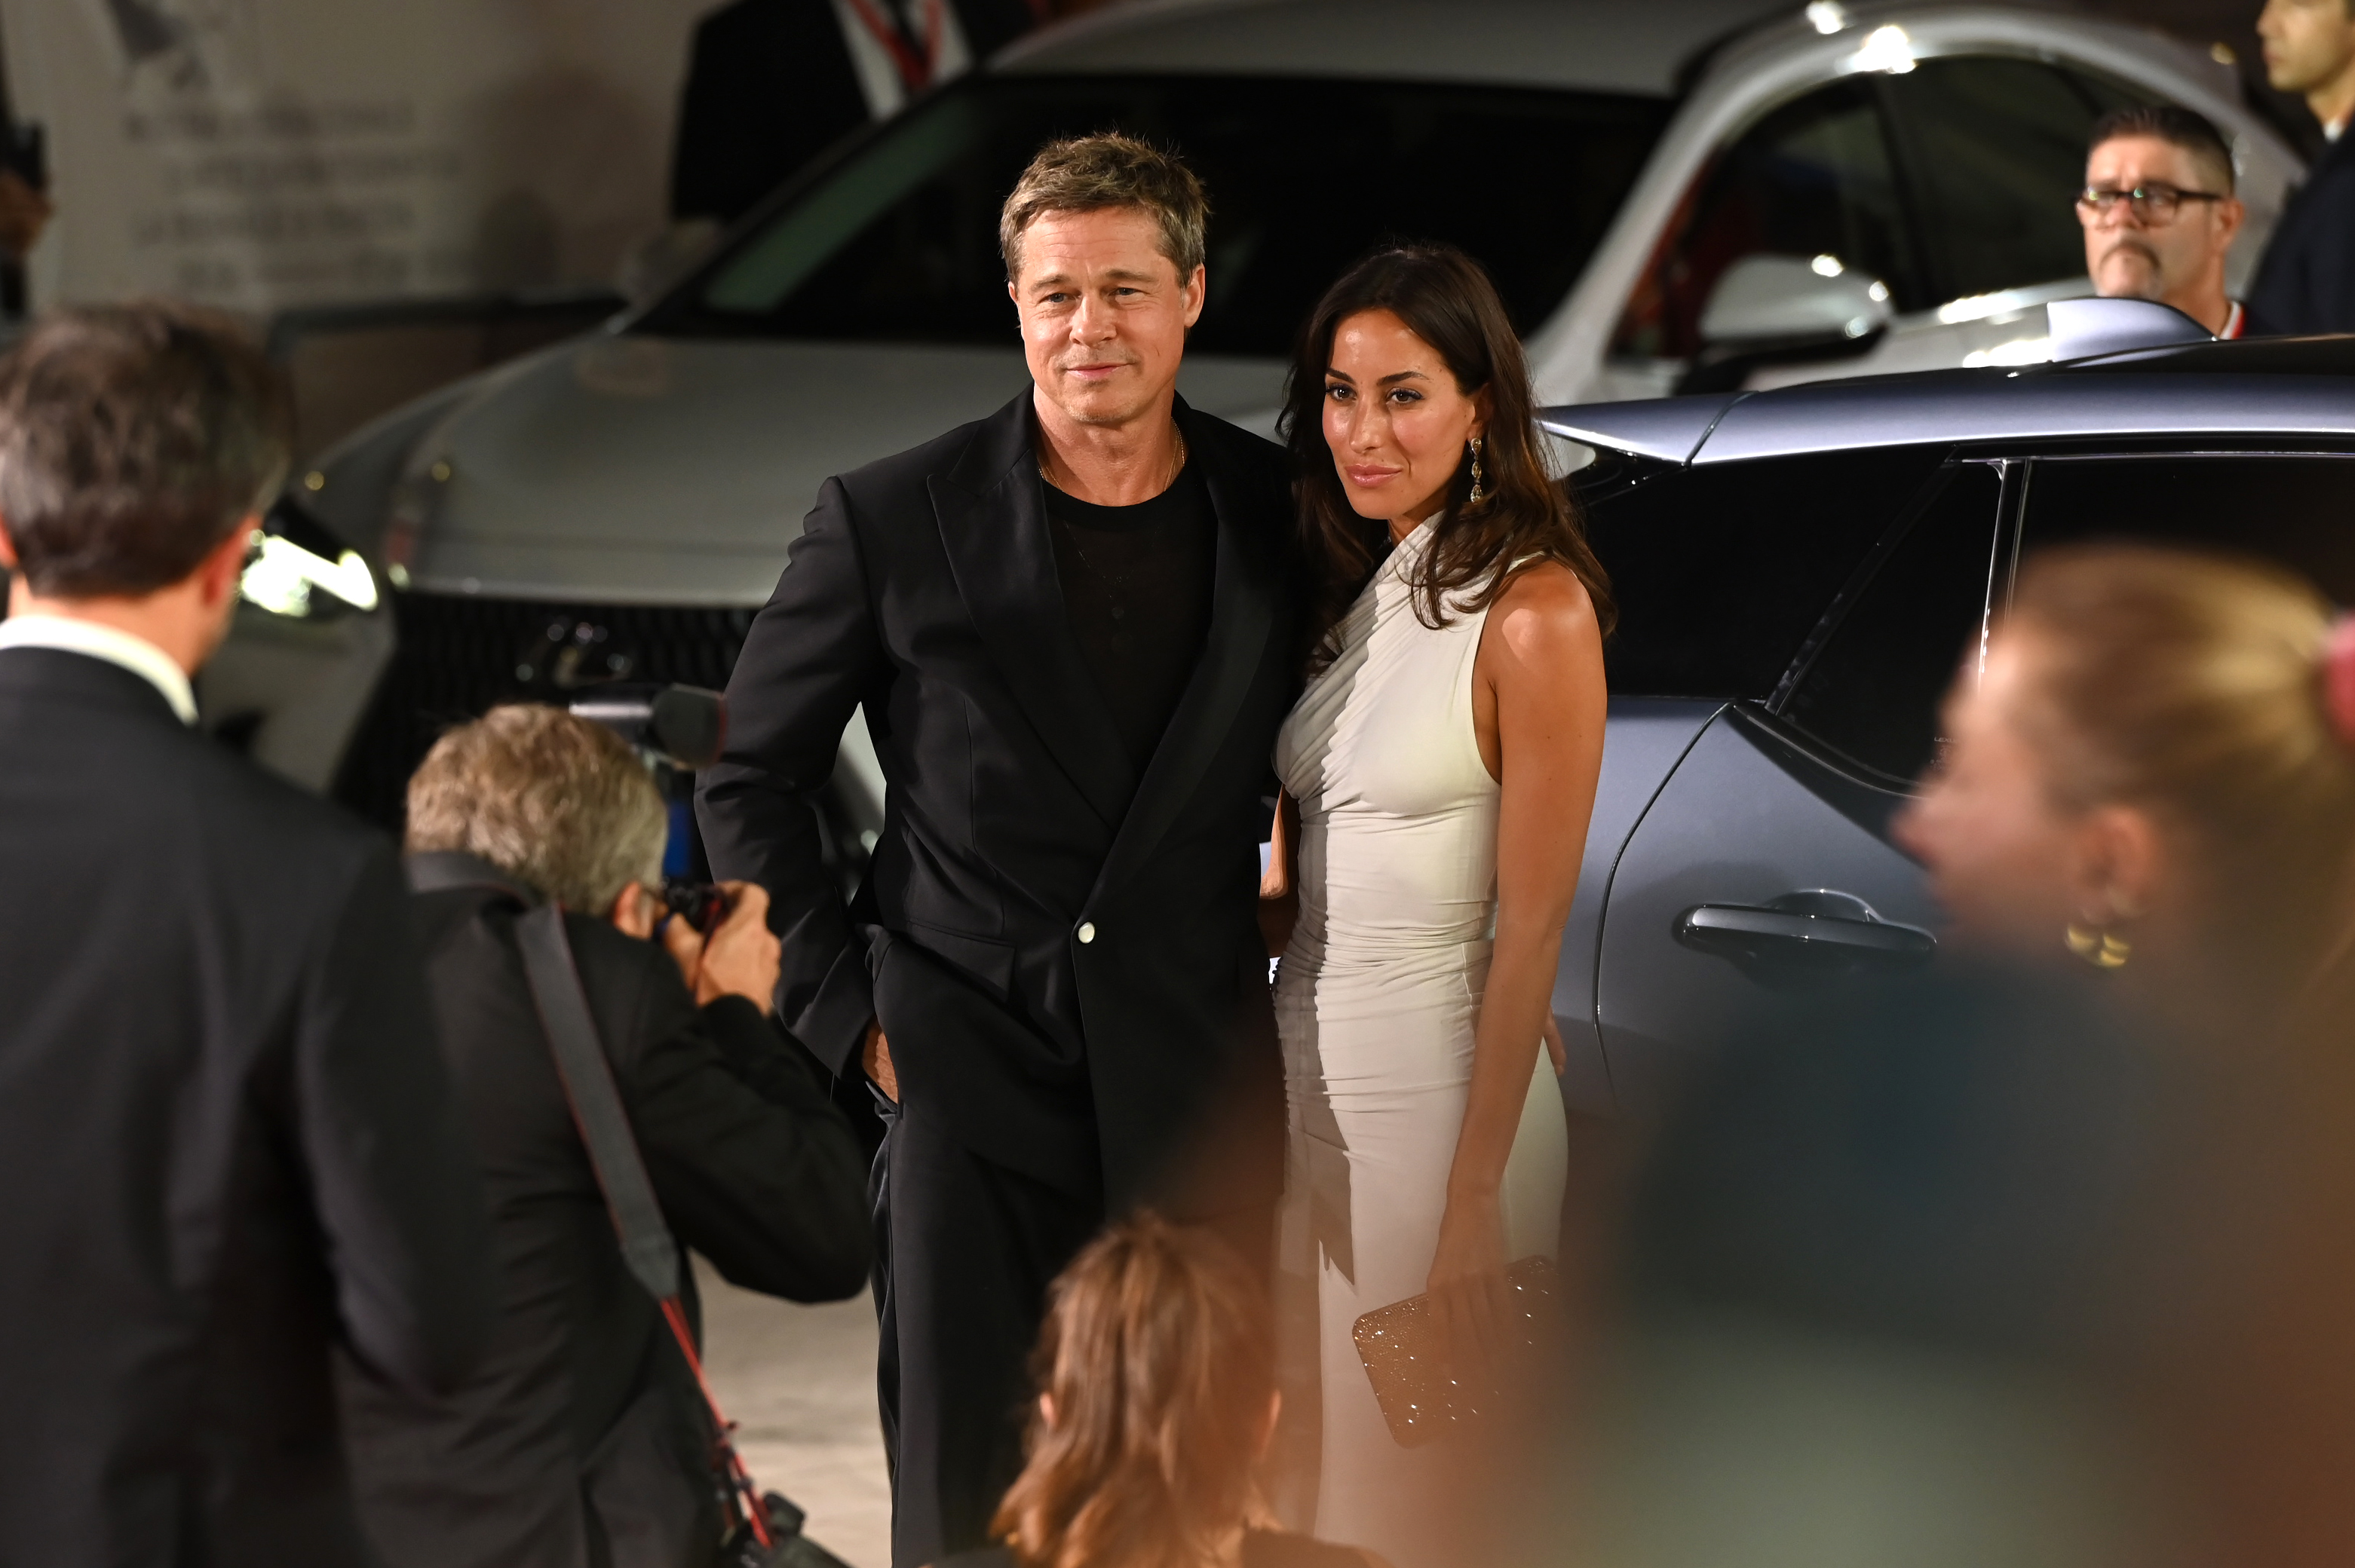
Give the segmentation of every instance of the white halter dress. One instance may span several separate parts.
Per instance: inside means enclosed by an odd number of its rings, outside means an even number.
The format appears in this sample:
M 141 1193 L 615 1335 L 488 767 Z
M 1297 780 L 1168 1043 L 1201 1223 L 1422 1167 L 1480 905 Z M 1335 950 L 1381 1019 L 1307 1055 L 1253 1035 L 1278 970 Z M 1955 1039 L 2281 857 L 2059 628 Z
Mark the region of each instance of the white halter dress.
M 1493 942 L 1500 787 L 1481 761 L 1474 731 L 1473 670 L 1487 612 L 1456 610 L 1435 630 L 1417 620 L 1407 574 L 1432 545 L 1427 523 L 1400 545 L 1344 620 L 1337 658 L 1311 680 L 1276 739 L 1275 768 L 1300 809 L 1299 915 L 1275 988 L 1289 1102 L 1286 1185 L 1279 1234 L 1279 1286 L 1286 1404 L 1287 1522 L 1327 1539 L 1377 1550 L 1400 1568 L 1440 1568 L 1448 1563 L 1443 1445 L 1404 1450 L 1392 1442 L 1351 1338 L 1359 1314 L 1425 1291 L 1466 1097 L 1474 1039 Z M 1568 1153 L 1566 1118 L 1550 1062 L 1541 1048 L 1503 1190 L 1508 1258 L 1555 1253 Z

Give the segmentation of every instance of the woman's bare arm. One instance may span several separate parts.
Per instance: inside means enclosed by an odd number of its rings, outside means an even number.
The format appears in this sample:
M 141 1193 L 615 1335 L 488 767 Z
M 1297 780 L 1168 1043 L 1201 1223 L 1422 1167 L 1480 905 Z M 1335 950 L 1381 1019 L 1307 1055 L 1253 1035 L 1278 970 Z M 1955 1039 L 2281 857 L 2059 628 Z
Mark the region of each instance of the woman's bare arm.
M 1475 663 L 1475 727 L 1484 762 L 1501 784 L 1496 940 L 1477 1025 L 1467 1104 L 1448 1181 L 1447 1204 L 1430 1282 L 1444 1325 L 1492 1349 L 1507 1309 L 1499 1190 L 1549 1017 L 1561 933 L 1575 890 L 1599 773 L 1607 705 L 1599 629 L 1585 588 L 1567 568 L 1550 564 L 1530 569 L 1509 584 L 1491 609 Z

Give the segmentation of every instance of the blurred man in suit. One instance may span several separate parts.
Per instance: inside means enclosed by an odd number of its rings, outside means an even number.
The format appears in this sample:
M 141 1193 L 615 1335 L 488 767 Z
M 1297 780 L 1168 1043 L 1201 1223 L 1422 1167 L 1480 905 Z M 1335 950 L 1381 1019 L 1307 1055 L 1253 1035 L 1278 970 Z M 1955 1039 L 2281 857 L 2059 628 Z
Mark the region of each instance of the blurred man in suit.
M 2243 309 L 2225 292 L 2225 260 L 2245 216 L 2236 194 L 2231 153 L 2212 123 L 2193 111 L 2170 106 L 2137 107 L 2112 111 L 2097 122 L 2090 138 L 2086 180 L 2076 205 L 2085 237 L 2088 272 L 2101 296 L 2147 299 L 2173 306 L 2221 338 L 2239 337 L 2244 325 Z
M 2266 334 L 2304 334 L 2355 331 L 2355 147 L 2343 133 L 2355 109 L 2355 0 L 2267 0 L 2258 24 L 2269 82 L 2276 90 L 2303 95 L 2329 142 L 2275 228 L 2248 301 L 2253 331 Z
M 675 142 L 671 203 L 674 218 L 732 222 L 836 142 L 873 121 L 887 119 L 911 101 L 985 58 L 1049 15 L 1047 1 L 986 0 L 734 0 L 708 15 L 697 27 Z
M 363 1563 L 329 1380 L 333 1340 L 411 1387 L 445 1386 L 468 1371 L 488 1325 L 488 1243 L 479 1189 L 436 1047 L 400 873 L 389 842 L 199 734 L 189 679 L 226 635 L 258 509 L 287 463 L 285 404 L 266 365 L 226 323 L 155 305 L 66 312 L 37 323 L 0 363 L 0 559 L 16 573 L 0 646 L 0 1562 L 11 1563 Z

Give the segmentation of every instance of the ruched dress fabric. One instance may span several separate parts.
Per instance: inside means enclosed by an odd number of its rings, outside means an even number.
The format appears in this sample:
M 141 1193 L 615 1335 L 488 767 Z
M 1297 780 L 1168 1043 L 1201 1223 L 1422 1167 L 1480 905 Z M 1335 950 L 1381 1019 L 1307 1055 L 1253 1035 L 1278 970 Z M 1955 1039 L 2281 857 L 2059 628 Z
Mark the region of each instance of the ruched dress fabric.
M 1500 788 L 1481 761 L 1474 730 L 1472 678 L 1486 612 L 1455 609 L 1442 629 L 1418 620 L 1409 577 L 1432 544 L 1427 523 L 1401 542 L 1347 615 L 1335 661 L 1311 679 L 1276 740 L 1275 768 L 1300 810 L 1298 916 L 1275 983 L 1288 1110 L 1286 1183 L 1279 1230 L 1278 1287 L 1285 1402 L 1284 1510 L 1293 1527 L 1380 1552 L 1400 1568 L 1440 1568 L 1450 1562 L 1447 1443 L 1403 1449 L 1392 1441 L 1351 1337 L 1359 1315 L 1425 1291 L 1467 1095 L 1475 1033 L 1493 944 Z M 1508 1259 L 1555 1254 L 1568 1156 L 1566 1119 L 1550 1060 L 1535 1041 L 1533 1077 L 1502 1191 Z

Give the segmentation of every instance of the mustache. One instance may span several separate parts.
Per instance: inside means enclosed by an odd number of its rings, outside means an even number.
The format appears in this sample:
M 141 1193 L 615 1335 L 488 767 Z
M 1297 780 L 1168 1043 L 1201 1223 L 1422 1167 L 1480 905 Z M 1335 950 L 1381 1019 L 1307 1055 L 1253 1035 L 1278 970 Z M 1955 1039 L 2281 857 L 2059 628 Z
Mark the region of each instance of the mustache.
M 2159 260 L 2154 248 L 2145 241 L 2129 234 L 2123 235 L 2109 245 L 2102 253 L 2100 260 L 2105 262 L 2122 251 L 2130 251 L 2140 256 L 2154 267 L 2158 266 Z

